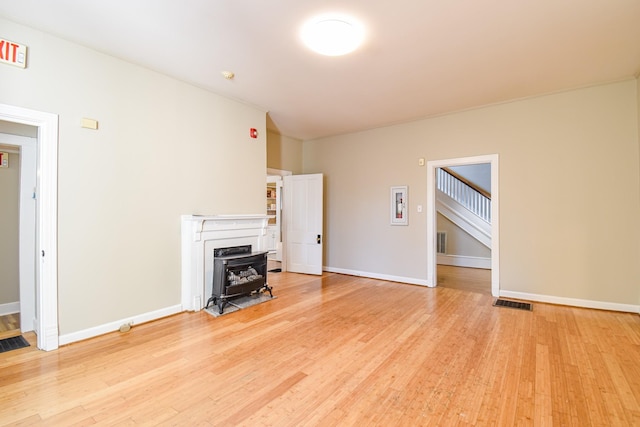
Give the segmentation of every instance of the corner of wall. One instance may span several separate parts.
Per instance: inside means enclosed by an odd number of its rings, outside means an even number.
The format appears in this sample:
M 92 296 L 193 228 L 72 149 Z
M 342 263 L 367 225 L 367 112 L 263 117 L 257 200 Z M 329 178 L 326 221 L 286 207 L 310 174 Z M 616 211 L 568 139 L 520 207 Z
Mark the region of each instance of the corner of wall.
M 303 158 L 302 141 L 295 138 L 285 136 L 277 133 L 271 130 L 267 130 L 267 168 L 293 171 L 294 174 L 302 173 L 303 165 Z
M 638 161 L 640 165 L 640 70 L 636 75 L 636 100 L 637 106 L 636 110 L 637 118 L 637 126 L 638 128 L 636 137 L 638 145 Z M 638 287 L 638 304 L 640 307 L 640 287 Z M 640 172 L 639 174 L 638 179 L 640 183 Z M 640 190 L 639 192 L 639 200 L 640 198 Z

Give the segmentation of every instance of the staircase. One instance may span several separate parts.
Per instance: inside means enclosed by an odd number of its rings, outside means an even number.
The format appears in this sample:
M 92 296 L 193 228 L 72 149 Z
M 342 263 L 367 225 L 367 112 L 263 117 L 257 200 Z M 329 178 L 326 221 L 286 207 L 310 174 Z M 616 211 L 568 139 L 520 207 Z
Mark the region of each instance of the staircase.
M 446 168 L 438 168 L 436 172 L 437 176 L 437 186 L 436 207 L 437 211 L 488 248 L 491 249 L 491 195 L 481 190 L 465 179 Z

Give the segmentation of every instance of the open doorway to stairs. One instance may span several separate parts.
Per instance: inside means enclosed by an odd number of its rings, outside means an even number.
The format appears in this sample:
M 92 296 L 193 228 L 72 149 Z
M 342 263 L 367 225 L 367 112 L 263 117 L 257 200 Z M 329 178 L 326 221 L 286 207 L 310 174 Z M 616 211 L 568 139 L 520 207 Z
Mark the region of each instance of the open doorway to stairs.
M 37 159 L 36 200 L 36 231 L 35 254 L 37 258 L 35 264 L 35 317 L 34 328 L 37 335 L 37 347 L 48 351 L 58 348 L 58 304 L 57 281 L 57 164 L 58 142 L 58 116 L 54 114 L 36 111 L 4 104 L 0 104 L 0 121 L 37 127 L 36 155 Z
M 438 275 L 437 256 L 437 210 L 436 206 L 437 184 L 437 170 L 443 168 L 488 163 L 491 168 L 491 281 L 491 294 L 495 297 L 499 296 L 499 253 L 499 191 L 498 154 L 489 155 L 441 160 L 427 162 L 427 280 L 427 285 L 431 287 L 437 286 Z

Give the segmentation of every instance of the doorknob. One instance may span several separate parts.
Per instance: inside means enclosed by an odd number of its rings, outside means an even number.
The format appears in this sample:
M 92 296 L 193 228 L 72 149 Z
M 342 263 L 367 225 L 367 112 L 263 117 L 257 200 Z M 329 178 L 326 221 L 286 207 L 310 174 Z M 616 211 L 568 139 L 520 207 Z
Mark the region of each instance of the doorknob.
M 317 244 L 321 244 L 321 236 L 319 233 L 317 236 Z

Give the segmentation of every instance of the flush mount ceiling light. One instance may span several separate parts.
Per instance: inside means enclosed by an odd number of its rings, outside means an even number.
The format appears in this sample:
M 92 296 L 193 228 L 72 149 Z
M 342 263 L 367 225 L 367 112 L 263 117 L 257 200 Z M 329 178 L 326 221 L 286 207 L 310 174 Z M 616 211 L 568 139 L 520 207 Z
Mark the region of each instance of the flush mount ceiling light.
M 354 19 L 348 16 L 342 15 L 323 15 L 307 21 L 303 26 L 301 30 L 301 37 L 304 43 L 312 50 L 320 54 L 330 56 L 337 56 L 344 55 L 353 51 L 361 44 L 364 38 L 364 29 L 362 25 Z

